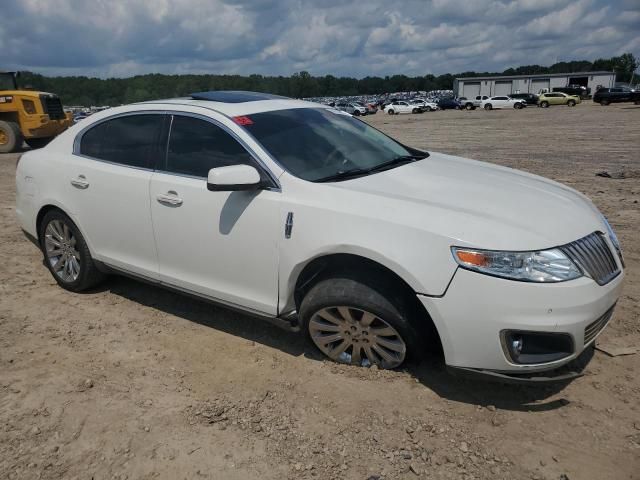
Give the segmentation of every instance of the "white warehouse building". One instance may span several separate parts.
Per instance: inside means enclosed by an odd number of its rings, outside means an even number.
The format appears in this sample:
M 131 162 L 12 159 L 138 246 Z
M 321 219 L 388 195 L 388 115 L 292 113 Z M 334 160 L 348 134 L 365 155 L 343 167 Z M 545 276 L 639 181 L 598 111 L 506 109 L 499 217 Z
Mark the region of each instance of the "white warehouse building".
M 593 72 L 565 73 L 505 76 L 484 76 L 456 78 L 454 81 L 453 90 L 456 97 L 474 98 L 478 95 L 495 96 L 509 95 L 513 93 L 529 93 L 538 94 L 542 90 L 551 91 L 555 88 L 571 85 L 580 85 L 588 88 L 591 95 L 600 87 L 610 88 L 614 86 L 616 77 L 614 72 L 597 71 Z

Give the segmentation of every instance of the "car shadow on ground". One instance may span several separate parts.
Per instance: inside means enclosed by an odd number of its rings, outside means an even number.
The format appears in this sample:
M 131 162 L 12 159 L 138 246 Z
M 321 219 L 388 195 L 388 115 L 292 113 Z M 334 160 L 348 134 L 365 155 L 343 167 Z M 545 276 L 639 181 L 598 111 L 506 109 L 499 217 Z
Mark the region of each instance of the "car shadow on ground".
M 132 279 L 115 276 L 109 279 L 95 291 L 106 291 L 132 301 L 177 317 L 273 348 L 294 356 L 302 355 L 314 361 L 323 361 L 322 355 L 311 347 L 301 334 L 284 330 L 264 320 L 201 300 Z M 545 385 L 516 385 L 461 378 L 451 374 L 446 368 L 440 355 L 433 354 L 428 356 L 419 363 L 408 366 L 405 371 L 414 377 L 421 383 L 441 397 L 450 400 L 480 406 L 493 406 L 502 410 L 523 411 L 545 411 L 554 410 L 568 405 L 569 401 L 563 398 L 545 401 L 561 392 L 566 386 L 567 382 Z

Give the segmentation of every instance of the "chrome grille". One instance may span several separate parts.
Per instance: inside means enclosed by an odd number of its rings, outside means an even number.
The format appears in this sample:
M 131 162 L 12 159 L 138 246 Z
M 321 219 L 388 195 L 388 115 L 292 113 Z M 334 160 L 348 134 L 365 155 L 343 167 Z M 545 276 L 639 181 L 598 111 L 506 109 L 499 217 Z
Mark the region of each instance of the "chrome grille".
M 561 250 L 588 275 L 600 285 L 604 285 L 617 276 L 620 272 L 614 256 L 602 233 L 595 232 L 590 235 L 561 247 Z
M 606 312 L 600 317 L 585 328 L 584 335 L 584 345 L 586 345 L 594 339 L 603 329 L 608 323 L 612 316 L 615 305 Z

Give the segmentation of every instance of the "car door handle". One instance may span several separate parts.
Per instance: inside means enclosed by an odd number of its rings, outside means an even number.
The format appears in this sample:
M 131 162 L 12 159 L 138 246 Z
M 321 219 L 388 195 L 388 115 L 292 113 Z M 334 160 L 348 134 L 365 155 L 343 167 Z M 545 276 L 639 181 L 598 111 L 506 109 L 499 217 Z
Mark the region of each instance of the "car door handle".
M 86 189 L 89 187 L 89 183 L 84 175 L 78 175 L 77 179 L 73 179 L 69 182 L 75 187 L 81 189 Z
M 165 194 L 160 194 L 156 197 L 158 202 L 165 205 L 172 206 L 178 206 L 182 205 L 183 201 L 182 199 L 178 197 L 176 191 L 170 191 Z

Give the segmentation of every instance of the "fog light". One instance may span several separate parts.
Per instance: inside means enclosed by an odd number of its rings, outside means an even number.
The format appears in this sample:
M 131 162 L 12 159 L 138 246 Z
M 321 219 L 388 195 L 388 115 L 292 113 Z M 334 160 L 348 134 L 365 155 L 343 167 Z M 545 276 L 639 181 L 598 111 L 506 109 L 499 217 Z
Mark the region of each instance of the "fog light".
M 518 355 L 522 353 L 523 344 L 523 340 L 519 337 L 515 337 L 512 341 L 512 351 Z
M 505 354 L 509 361 L 516 364 L 540 364 L 552 362 L 568 357 L 574 353 L 573 339 L 568 333 L 557 333 L 514 331 L 505 330 L 501 332 L 501 342 Z

